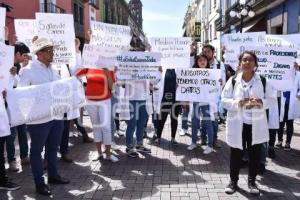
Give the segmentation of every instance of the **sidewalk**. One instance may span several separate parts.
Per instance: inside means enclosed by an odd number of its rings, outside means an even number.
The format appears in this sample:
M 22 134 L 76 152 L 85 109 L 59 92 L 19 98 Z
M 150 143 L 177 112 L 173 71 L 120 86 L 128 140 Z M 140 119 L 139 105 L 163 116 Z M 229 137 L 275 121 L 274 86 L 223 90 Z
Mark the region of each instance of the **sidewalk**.
M 168 122 L 163 133 L 161 146 L 151 146 L 146 138 L 145 145 L 151 148 L 153 154 L 147 155 L 141 155 L 140 158 L 128 158 L 125 152 L 125 137 L 116 138 L 116 142 L 121 146 L 121 150 L 117 152 L 120 159 L 119 163 L 113 164 L 107 161 L 96 162 L 91 160 L 97 158 L 94 144 L 83 144 L 81 138 L 77 137 L 72 137 L 70 141 L 74 145 L 71 149 L 71 154 L 76 161 L 72 164 L 68 164 L 59 160 L 59 170 L 61 175 L 70 179 L 72 184 L 61 186 L 51 186 L 54 195 L 53 199 L 63 200 L 88 199 L 149 199 L 162 200 L 205 199 L 209 200 L 224 199 L 285 199 L 293 200 L 300 199 L 300 126 L 295 123 L 295 133 L 291 145 L 293 149 L 290 153 L 282 150 L 277 150 L 277 157 L 273 160 L 267 159 L 267 170 L 263 176 L 258 176 L 258 185 L 262 192 L 261 197 L 254 197 L 248 194 L 247 189 L 247 169 L 242 169 L 239 182 L 241 190 L 233 195 L 226 195 L 223 188 L 229 183 L 229 149 L 225 142 L 224 126 L 220 127 L 219 137 L 221 146 L 216 153 L 205 155 L 200 147 L 193 151 L 188 151 L 187 148 L 191 141 L 191 136 L 176 136 L 177 140 L 180 144 L 177 146 L 170 146 L 170 123 Z M 13 199 L 17 200 L 26 199 L 49 199 L 36 194 L 30 167 L 26 166 L 22 172 L 16 173 L 9 172 L 9 177 L 22 186 L 20 190 L 12 192 L 0 192 L 0 200 Z M 86 116 L 84 119 L 84 125 L 90 127 L 90 122 Z M 149 130 L 153 130 L 150 126 Z

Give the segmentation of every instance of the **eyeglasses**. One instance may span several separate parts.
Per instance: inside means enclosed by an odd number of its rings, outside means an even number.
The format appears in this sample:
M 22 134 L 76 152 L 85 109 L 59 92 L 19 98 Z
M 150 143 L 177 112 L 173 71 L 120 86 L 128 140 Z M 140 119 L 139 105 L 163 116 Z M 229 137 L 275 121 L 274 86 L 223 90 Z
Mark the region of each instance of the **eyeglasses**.
M 54 51 L 54 49 L 52 48 L 47 48 L 40 51 L 45 52 L 49 54 L 49 53 L 53 53 Z

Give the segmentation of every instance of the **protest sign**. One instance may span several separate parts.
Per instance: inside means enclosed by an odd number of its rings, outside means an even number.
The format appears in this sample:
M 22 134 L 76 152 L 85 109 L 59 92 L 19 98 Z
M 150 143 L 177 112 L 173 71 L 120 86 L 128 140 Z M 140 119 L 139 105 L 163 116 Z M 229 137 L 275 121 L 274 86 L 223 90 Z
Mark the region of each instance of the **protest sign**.
M 297 55 L 297 50 L 293 49 L 281 47 L 282 48 L 274 47 L 247 47 L 247 50 L 254 51 L 258 58 L 258 67 L 257 72 L 262 75 L 266 77 L 266 78 L 272 85 L 275 89 L 283 91 L 291 90 L 293 87 L 295 76 L 294 62 L 295 62 Z
M 160 53 L 140 52 L 133 52 L 129 51 L 131 52 L 123 52 L 121 55 L 117 56 L 118 65 L 117 70 L 117 79 L 120 80 L 154 80 L 158 81 L 160 78 L 160 74 L 159 70 L 161 55 Z
M 52 41 L 55 46 L 54 51 L 54 59 L 53 63 L 60 64 L 67 64 L 74 65 L 76 62 L 75 39 L 74 23 L 73 19 L 73 15 L 69 14 L 64 14 L 42 13 L 36 13 L 37 28 L 39 38 L 43 37 L 48 39 Z
M 4 91 L 3 90 L 8 88 L 9 79 L 10 73 L 10 68 L 14 66 L 14 48 L 13 46 L 3 45 L 0 44 L 0 92 Z
M 190 58 L 190 47 L 192 43 L 191 38 L 187 37 L 181 38 L 172 37 L 174 38 L 154 38 L 154 37 L 149 40 L 151 47 L 151 51 L 153 52 L 157 52 L 161 53 L 161 66 L 165 69 L 172 68 L 170 69 L 179 68 L 191 68 L 190 63 L 191 65 Z
M 92 21 L 90 22 L 92 34 L 90 44 L 98 45 L 102 47 L 115 47 L 119 49 L 126 50 L 124 51 L 129 50 L 130 46 L 131 38 L 132 38 L 130 28 L 129 26 L 110 24 L 100 22 Z
M 219 94 L 219 88 L 220 86 L 218 81 L 221 77 L 221 70 L 217 69 L 176 69 L 177 79 L 177 85 L 178 85 L 176 93 L 176 101 L 203 102 L 208 102 L 206 103 L 214 102 Z
M 82 64 L 84 67 L 93 68 L 113 68 L 117 66 L 117 57 L 120 53 L 118 48 L 114 47 L 103 47 L 95 45 L 85 44 L 83 49 L 82 58 Z
M 5 41 L 5 25 L 6 13 L 6 9 L 2 7 L 0 7 L 0 42 L 4 43 Z
M 83 86 L 77 78 L 73 77 L 72 78 L 64 79 L 57 81 L 40 85 L 34 86 L 22 87 L 7 91 L 7 97 L 8 109 L 10 114 L 11 126 L 15 126 L 28 123 L 34 122 L 39 120 L 48 119 L 58 119 L 68 112 L 73 111 L 85 105 L 85 98 Z
M 14 23 L 17 39 L 17 41 L 23 42 L 25 44 L 29 47 L 32 52 L 32 41 L 33 37 L 38 35 L 37 31 L 36 20 L 28 19 L 16 19 L 15 18 Z
M 265 32 L 252 32 L 248 33 L 242 33 L 224 34 L 222 37 L 222 44 L 224 51 L 224 55 L 225 62 L 223 63 L 230 65 L 235 71 L 238 65 L 238 56 L 243 52 L 244 52 L 246 47 L 249 46 L 264 46 L 265 44 Z
M 9 121 L 7 113 L 5 106 L 4 98 L 3 97 L 1 93 L 0 96 L 0 120 L 1 118 L 0 123 L 0 137 L 4 137 L 5 136 L 10 135 L 10 130 Z

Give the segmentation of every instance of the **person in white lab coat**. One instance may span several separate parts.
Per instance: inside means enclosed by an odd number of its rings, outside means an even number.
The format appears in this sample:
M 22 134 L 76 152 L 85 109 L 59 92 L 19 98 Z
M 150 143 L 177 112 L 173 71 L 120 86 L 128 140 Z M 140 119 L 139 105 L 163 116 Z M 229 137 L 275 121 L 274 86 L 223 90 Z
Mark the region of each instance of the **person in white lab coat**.
M 226 128 L 227 144 L 231 147 L 230 164 L 230 176 L 231 180 L 229 184 L 225 189 L 226 194 L 233 194 L 238 188 L 237 184 L 243 153 L 243 149 L 248 149 L 249 153 L 249 165 L 248 182 L 249 192 L 252 194 L 259 194 L 259 190 L 255 184 L 255 180 L 257 175 L 260 162 L 261 144 L 267 142 L 269 139 L 268 123 L 267 119 L 266 110 L 269 104 L 276 100 L 276 94 L 267 81 L 265 92 L 264 91 L 262 81 L 263 77 L 254 72 L 258 66 L 256 54 L 246 51 L 239 56 L 239 61 L 242 72 L 235 77 L 230 78 L 226 84 L 221 95 L 224 108 L 228 110 L 227 117 L 227 124 Z

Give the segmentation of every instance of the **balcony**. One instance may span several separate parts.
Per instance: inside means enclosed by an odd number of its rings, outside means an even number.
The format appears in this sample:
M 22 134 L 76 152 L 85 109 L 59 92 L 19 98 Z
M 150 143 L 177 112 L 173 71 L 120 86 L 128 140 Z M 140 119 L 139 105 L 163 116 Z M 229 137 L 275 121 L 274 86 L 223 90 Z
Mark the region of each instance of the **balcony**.
M 43 12 L 50 13 L 65 13 L 65 10 L 52 3 L 42 3 L 41 5 L 41 9 Z

